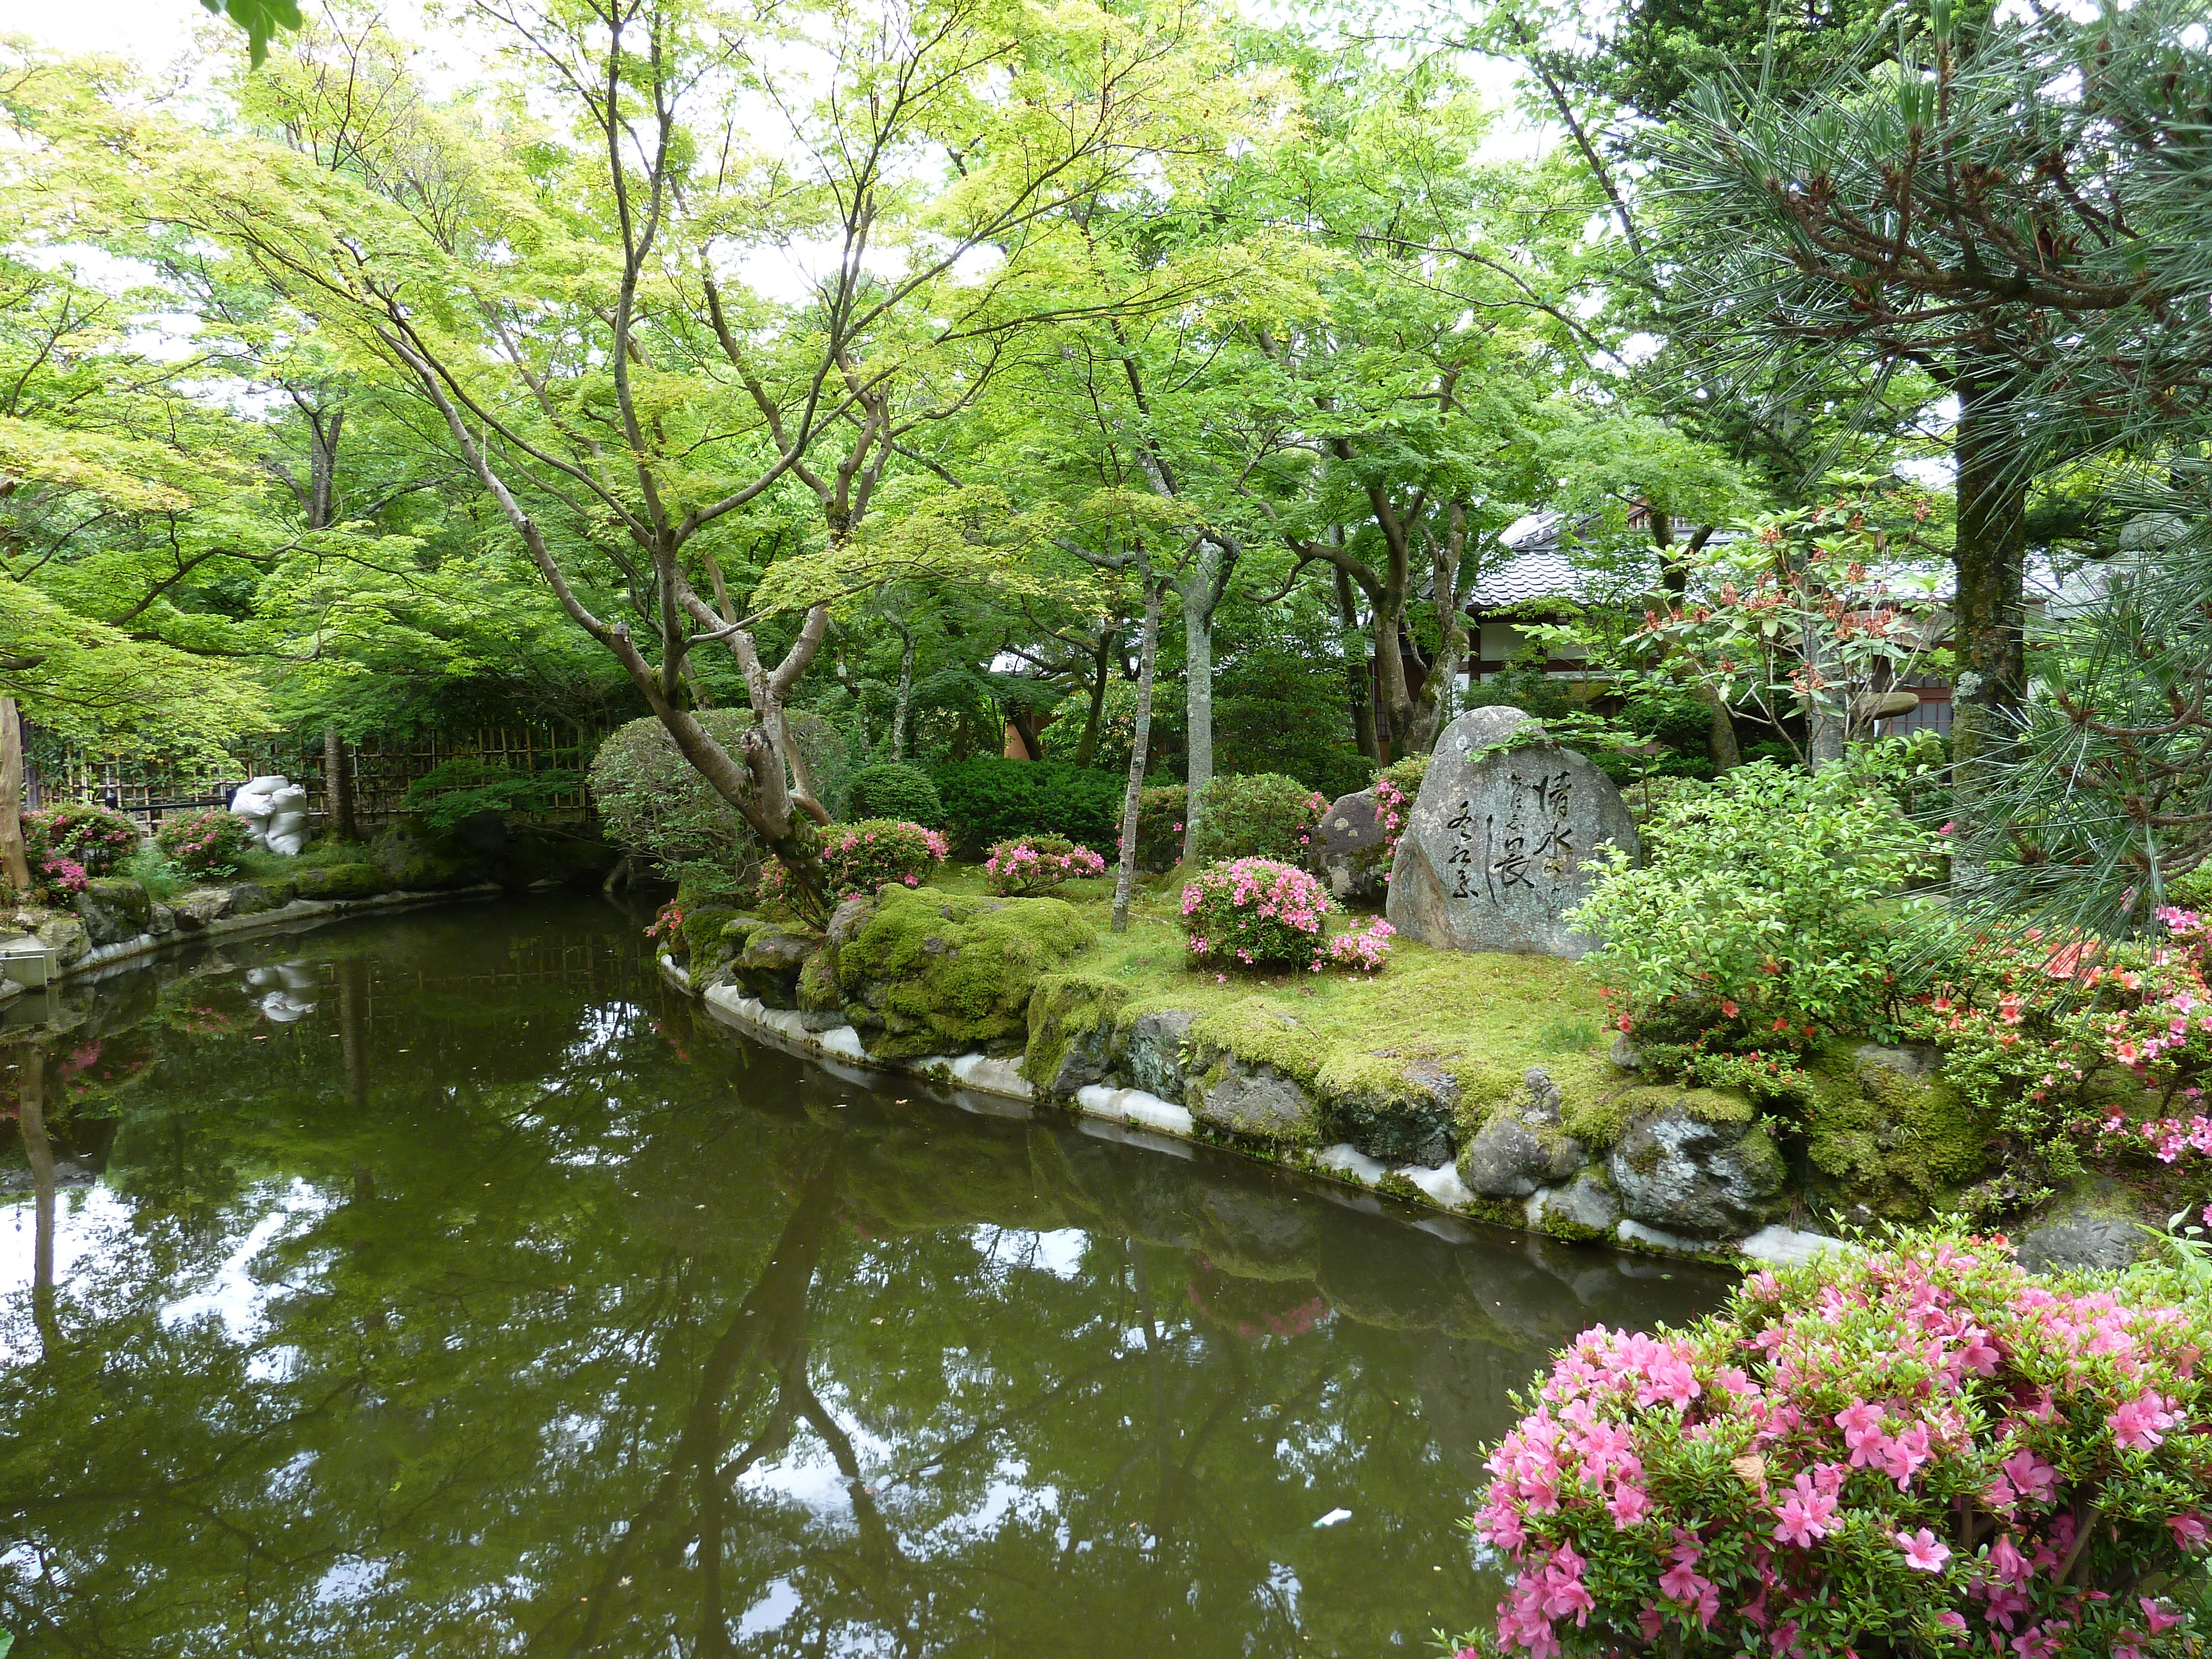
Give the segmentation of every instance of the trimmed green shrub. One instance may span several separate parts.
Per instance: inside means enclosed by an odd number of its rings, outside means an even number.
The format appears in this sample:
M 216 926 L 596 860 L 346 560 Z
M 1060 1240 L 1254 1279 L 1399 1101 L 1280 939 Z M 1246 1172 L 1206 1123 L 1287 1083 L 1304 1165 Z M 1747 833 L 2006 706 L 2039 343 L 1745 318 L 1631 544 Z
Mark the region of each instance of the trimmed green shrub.
M 850 811 L 855 817 L 904 820 L 938 828 L 945 822 L 945 808 L 936 786 L 921 768 L 902 763 L 890 763 L 861 769 L 852 775 L 849 792 Z
M 123 862 L 139 851 L 141 836 L 133 820 L 100 805 L 73 802 L 22 815 L 21 822 L 28 860 L 34 867 L 50 854 L 79 866 L 87 877 L 96 878 L 113 874 Z
M 157 845 L 168 860 L 191 877 L 202 879 L 237 874 L 253 844 L 250 830 L 245 820 L 225 810 L 213 809 L 166 821 L 156 835 Z
M 1313 833 L 1329 802 L 1291 777 L 1275 774 L 1218 776 L 1208 782 L 1201 796 L 1201 811 L 1195 851 L 1198 860 L 1208 863 L 1243 858 L 1270 859 L 1303 866 L 1312 862 Z
M 1137 868 L 1140 873 L 1157 874 L 1173 869 L 1181 860 L 1188 793 L 1182 785 L 1170 785 L 1140 789 L 1136 847 Z
M 994 842 L 1025 835 L 1060 835 L 1111 858 L 1117 855 L 1121 809 L 1127 781 L 1123 775 L 1053 762 L 1018 762 L 985 756 L 939 768 L 933 775 L 954 849 L 963 858 L 980 858 Z
M 763 848 L 750 827 L 685 759 L 658 718 L 646 717 L 625 724 L 604 739 L 589 768 L 589 787 L 608 837 L 624 851 L 650 862 L 700 894 L 742 902 L 749 900 L 759 880 Z M 753 721 L 749 711 L 713 708 L 701 713 L 701 722 L 716 740 L 732 750 Z

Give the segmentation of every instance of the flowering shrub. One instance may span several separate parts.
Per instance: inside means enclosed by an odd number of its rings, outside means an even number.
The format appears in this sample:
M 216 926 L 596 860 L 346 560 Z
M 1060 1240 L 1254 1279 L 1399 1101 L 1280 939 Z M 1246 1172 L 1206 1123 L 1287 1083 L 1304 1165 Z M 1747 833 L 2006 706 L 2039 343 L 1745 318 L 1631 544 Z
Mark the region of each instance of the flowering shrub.
M 27 858 L 35 869 L 49 855 L 81 868 L 83 877 L 106 877 L 139 849 L 140 837 L 137 826 L 128 817 L 88 803 L 70 803 L 22 815 L 21 823 Z
M 1328 941 L 1328 957 L 1333 964 L 1371 973 L 1382 968 L 1389 951 L 1389 941 L 1397 930 L 1385 920 L 1376 916 L 1367 922 L 1363 927 L 1336 935 Z
M 1220 775 L 1209 781 L 1202 793 L 1194 856 L 1202 863 L 1252 857 L 1305 866 L 1312 861 L 1316 830 L 1328 805 L 1327 799 L 1293 779 L 1277 774 Z
M 49 853 L 33 860 L 32 869 L 34 886 L 46 893 L 61 896 L 69 896 L 82 891 L 88 884 L 88 874 L 82 865 L 59 854 Z
M 678 948 L 682 939 L 685 916 L 678 902 L 672 900 L 661 906 L 654 921 L 646 930 L 647 938 L 669 947 L 672 951 Z
M 1377 814 L 1384 831 L 1379 858 L 1386 884 L 1403 829 L 1426 774 L 1431 757 L 1424 755 L 1407 757 L 1382 770 L 1377 775 L 1373 787 Z
M 1571 919 L 1602 942 L 1589 959 L 1604 978 L 1619 1029 L 1636 1033 L 1650 1064 L 1693 1071 L 1706 1056 L 1758 1054 L 1763 1060 L 1798 1053 L 1823 1030 L 1881 1030 L 1893 1025 L 1893 991 L 1908 951 L 1901 924 L 1874 906 L 1929 864 L 1928 837 L 1905 820 L 1888 795 L 1844 766 L 1807 775 L 1760 762 L 1735 769 L 1708 791 L 1669 805 L 1647 825 L 1640 867 L 1620 848 L 1607 848 L 1594 891 Z
M 244 856 L 254 846 L 246 821 L 228 811 L 216 809 L 166 821 L 156 834 L 157 843 L 163 854 L 189 877 L 204 879 L 235 874 L 241 866 Z
M 1103 876 L 1107 865 L 1101 854 L 1058 836 L 1030 836 L 1003 841 L 990 847 L 984 867 L 985 880 L 991 891 L 1002 896 L 1039 893 L 1073 878 Z
M 877 819 L 830 826 L 823 831 L 823 863 L 828 890 L 835 899 L 874 895 L 888 885 L 918 886 L 950 853 L 945 835 L 911 822 Z M 760 886 L 763 899 L 781 899 L 787 878 L 783 866 L 779 862 L 769 865 Z
M 1540 1383 L 1536 1404 L 1490 1456 L 1491 1483 L 1474 1528 L 1510 1563 L 1511 1587 L 1498 1612 L 1497 1643 L 1528 1655 L 1796 1655 L 1801 1659 L 1988 1650 L 2008 1659 L 2139 1659 L 2195 1651 L 2194 1620 L 2153 1593 L 2162 1574 L 2202 1571 L 2212 1539 L 2212 1392 L 2198 1366 L 2212 1341 L 2212 1301 L 2188 1296 L 2181 1267 L 2139 1267 L 2100 1291 L 2064 1291 L 2033 1279 L 1995 1242 L 1943 1232 L 1899 1239 L 1894 1249 L 1751 1276 L 1721 1311 L 1678 1333 L 1585 1332 Z
M 1310 967 L 1317 971 L 1322 964 L 1323 920 L 1331 908 L 1319 882 L 1309 872 L 1275 860 L 1254 858 L 1208 866 L 1182 889 L 1182 904 L 1190 953 L 1200 960 L 1252 967 Z

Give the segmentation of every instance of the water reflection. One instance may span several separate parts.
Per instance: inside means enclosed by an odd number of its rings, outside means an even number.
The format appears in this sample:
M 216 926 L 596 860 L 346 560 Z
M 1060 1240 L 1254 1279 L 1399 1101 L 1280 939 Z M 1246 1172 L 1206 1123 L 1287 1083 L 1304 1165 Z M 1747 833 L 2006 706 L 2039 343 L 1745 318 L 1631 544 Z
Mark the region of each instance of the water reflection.
M 975 1115 L 904 1085 L 905 1103 L 731 1038 L 660 986 L 638 951 L 636 918 L 565 902 L 366 923 L 172 961 L 64 1004 L 45 1036 L 15 1037 L 6 1100 L 21 1130 L 0 1178 L 15 1201 L 0 1373 L 1 1626 L 26 1633 L 19 1654 L 562 1654 L 1360 1655 L 1425 1649 L 1431 1628 L 1470 1623 L 1486 1596 L 1457 1528 L 1490 1438 L 1546 1348 L 1594 1318 L 1642 1322 L 1703 1305 L 1715 1284 L 1545 1242 L 1437 1237 L 1350 1196 L 1185 1146 L 1166 1157 L 1094 1123 Z

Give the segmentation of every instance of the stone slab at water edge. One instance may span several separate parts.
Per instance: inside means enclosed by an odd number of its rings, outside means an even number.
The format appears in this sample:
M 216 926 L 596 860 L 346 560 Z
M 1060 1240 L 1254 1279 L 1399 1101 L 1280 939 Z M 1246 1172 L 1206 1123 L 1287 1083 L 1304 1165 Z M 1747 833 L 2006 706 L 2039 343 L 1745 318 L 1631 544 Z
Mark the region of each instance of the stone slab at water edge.
M 1639 844 L 1633 823 L 1617 787 L 1581 754 L 1542 742 L 1502 749 L 1496 746 L 1534 722 L 1517 708 L 1489 708 L 1462 714 L 1442 734 L 1397 849 L 1387 905 L 1388 920 L 1402 933 L 1432 945 L 1467 951 L 1495 951 L 1580 957 L 1594 943 L 1569 927 L 1564 917 L 1589 895 L 1589 879 L 1580 866 L 1607 842 L 1635 854 Z

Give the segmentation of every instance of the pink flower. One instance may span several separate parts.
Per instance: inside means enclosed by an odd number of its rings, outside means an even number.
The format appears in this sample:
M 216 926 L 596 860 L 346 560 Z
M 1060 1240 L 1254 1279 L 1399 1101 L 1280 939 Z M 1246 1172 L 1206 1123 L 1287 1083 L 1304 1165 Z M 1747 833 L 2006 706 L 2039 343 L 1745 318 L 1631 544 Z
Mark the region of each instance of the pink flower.
M 2150 1449 L 2163 1443 L 2164 1431 L 2178 1420 L 2177 1414 L 2165 1408 L 2166 1402 L 2156 1392 L 2148 1392 L 2123 1403 L 2109 1418 L 2117 1445 L 2130 1449 Z
M 1911 1535 L 1900 1531 L 1893 1535 L 1906 1556 L 1907 1565 L 1916 1570 L 1933 1573 L 1940 1573 L 1952 1554 L 1948 1547 L 1936 1540 L 1929 1529 L 1923 1527 Z
M 1795 1478 L 1794 1489 L 1786 1498 L 1779 1511 L 1780 1522 L 1771 1534 L 1778 1542 L 1807 1547 L 1828 1534 L 1838 1504 L 1833 1494 L 1816 1490 L 1812 1474 L 1802 1471 Z

